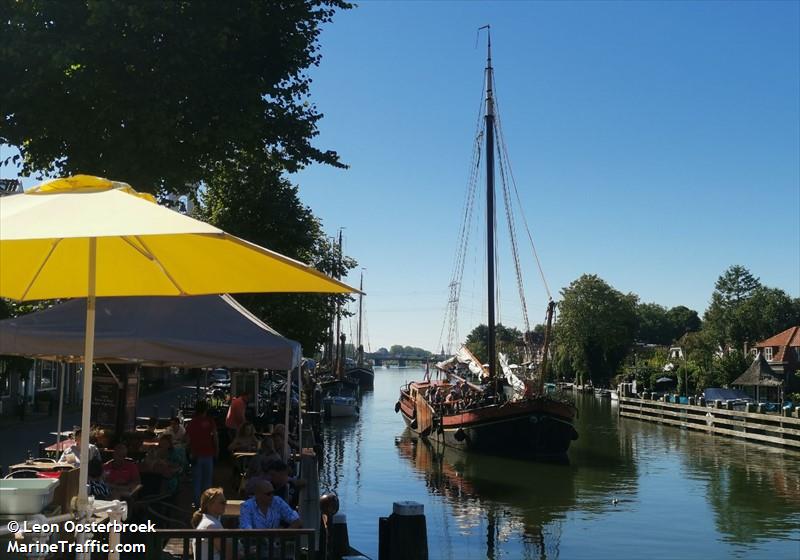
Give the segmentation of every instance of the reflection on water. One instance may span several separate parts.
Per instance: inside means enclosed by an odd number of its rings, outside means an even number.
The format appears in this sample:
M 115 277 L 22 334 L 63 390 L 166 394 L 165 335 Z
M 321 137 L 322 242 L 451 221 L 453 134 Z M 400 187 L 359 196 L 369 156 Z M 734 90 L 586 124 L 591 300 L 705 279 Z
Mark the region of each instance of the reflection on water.
M 551 464 L 468 454 L 415 439 L 394 411 L 397 392 L 403 382 L 421 375 L 419 371 L 378 370 L 374 392 L 364 396 L 360 420 L 338 420 L 325 426 L 325 458 L 321 474 L 322 486 L 338 492 L 349 522 L 351 543 L 377 559 L 377 518 L 390 514 L 392 501 L 411 499 L 425 504 L 430 558 L 564 558 L 800 558 L 800 455 L 617 417 L 616 404 L 588 395 L 578 400 L 580 412 L 577 423 L 580 439 L 571 446 L 568 464 Z

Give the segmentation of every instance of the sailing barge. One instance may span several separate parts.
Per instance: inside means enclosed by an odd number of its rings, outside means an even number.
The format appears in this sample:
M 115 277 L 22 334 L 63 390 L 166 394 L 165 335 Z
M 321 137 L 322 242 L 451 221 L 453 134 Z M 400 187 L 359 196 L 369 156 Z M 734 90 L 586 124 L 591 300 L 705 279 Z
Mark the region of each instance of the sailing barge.
M 401 389 L 395 411 L 401 413 L 408 427 L 421 437 L 435 440 L 456 448 L 491 454 L 528 457 L 564 457 L 571 443 L 578 435 L 574 425 L 577 410 L 572 402 L 546 392 L 544 384 L 550 330 L 555 304 L 552 300 L 548 303 L 547 324 L 542 360 L 534 378 L 525 375 L 519 376 L 496 351 L 495 292 L 495 137 L 499 135 L 498 155 L 505 152 L 496 124 L 493 69 L 491 59 L 491 41 L 489 37 L 486 76 L 485 117 L 477 138 L 485 138 L 486 196 L 486 239 L 488 331 L 487 344 L 488 364 L 484 365 L 463 348 L 450 360 L 437 364 L 438 369 L 447 375 L 447 379 L 432 381 L 427 374 L 424 381 L 409 383 Z M 504 178 L 503 191 L 509 226 L 526 331 L 530 331 L 522 288 L 521 272 L 508 202 L 509 192 Z M 509 176 L 507 163 L 501 161 L 501 178 Z M 498 356 L 504 371 L 503 377 L 496 372 Z M 461 278 L 456 276 L 450 286 L 460 286 Z M 466 379 L 470 372 L 475 380 Z M 528 373 L 534 373 L 529 366 Z

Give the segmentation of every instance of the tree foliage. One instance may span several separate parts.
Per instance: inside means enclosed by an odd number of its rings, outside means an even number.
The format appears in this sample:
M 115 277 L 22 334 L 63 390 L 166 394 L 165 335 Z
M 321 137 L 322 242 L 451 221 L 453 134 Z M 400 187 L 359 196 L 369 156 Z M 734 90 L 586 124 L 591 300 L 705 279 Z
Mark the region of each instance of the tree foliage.
M 507 327 L 498 323 L 495 327 L 496 342 L 495 343 L 497 352 L 501 352 L 507 355 L 511 362 L 519 363 L 523 355 L 522 351 L 524 347 L 524 343 L 521 331 L 512 327 Z M 465 346 L 483 363 L 488 363 L 489 358 L 488 353 L 488 346 L 489 334 L 488 325 L 482 324 L 474 328 L 468 335 L 465 341 Z
M 701 322 L 697 312 L 684 306 L 678 306 L 668 310 L 663 306 L 653 303 L 640 303 L 636 307 L 638 323 L 636 338 L 637 342 L 664 345 L 669 345 L 686 333 L 700 330 Z
M 421 348 L 417 347 L 398 345 L 392 345 L 387 353 L 392 355 L 417 356 L 422 356 L 426 357 L 431 355 L 431 352 L 425 350 Z
M 743 348 L 745 342 L 754 343 L 770 336 L 800 322 L 800 300 L 792 298 L 781 290 L 766 287 L 744 267 L 736 265 L 726 270 L 716 282 L 710 305 L 704 316 L 704 324 L 709 336 L 721 347 Z
M 344 277 L 356 264 L 354 259 L 338 254 L 338 248 L 329 241 L 311 210 L 300 202 L 296 188 L 273 167 L 255 158 L 242 158 L 217 165 L 202 195 L 198 213 L 200 218 L 228 232 L 306 263 L 334 277 Z M 236 299 L 282 334 L 301 343 L 305 352 L 313 352 L 324 339 L 337 300 L 344 308 L 350 296 L 314 294 L 252 294 L 237 295 Z
M 340 166 L 338 154 L 311 146 L 321 114 L 308 100 L 310 81 L 306 70 L 321 61 L 317 41 L 323 23 L 329 22 L 336 10 L 350 8 L 342 0 L 242 0 L 234 4 L 189 0 L 178 2 L 97 2 L 89 0 L 66 2 L 15 2 L 3 0 L 0 6 L 0 139 L 21 149 L 23 174 L 87 173 L 123 180 L 142 190 L 181 193 L 206 180 L 218 162 L 237 157 L 239 153 L 262 154 L 278 167 L 291 171 L 315 161 Z
M 673 339 L 673 326 L 669 319 L 667 310 L 663 306 L 653 303 L 643 303 L 636 306 L 637 321 L 638 323 L 636 335 L 636 340 L 643 343 L 651 343 L 663 345 L 669 344 Z
M 701 330 L 702 323 L 697 312 L 682 305 L 671 308 L 667 313 L 667 317 L 672 329 L 673 340 L 676 340 L 687 333 Z
M 598 385 L 607 383 L 623 362 L 633 343 L 637 325 L 636 306 L 638 298 L 633 294 L 622 294 L 595 275 L 584 275 L 562 290 L 557 323 L 557 341 L 562 362 L 567 360 L 579 381 L 591 380 Z

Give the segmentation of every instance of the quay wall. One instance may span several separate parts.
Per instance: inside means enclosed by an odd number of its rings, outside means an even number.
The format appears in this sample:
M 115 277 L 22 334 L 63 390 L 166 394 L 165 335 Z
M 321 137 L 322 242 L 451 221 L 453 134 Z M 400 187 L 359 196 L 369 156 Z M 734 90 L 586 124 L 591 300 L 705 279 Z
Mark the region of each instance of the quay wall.
M 687 404 L 677 404 L 631 397 L 619 397 L 619 416 L 652 422 L 718 435 L 748 440 L 764 444 L 770 444 L 800 451 L 800 418 L 782 415 L 740 411 Z

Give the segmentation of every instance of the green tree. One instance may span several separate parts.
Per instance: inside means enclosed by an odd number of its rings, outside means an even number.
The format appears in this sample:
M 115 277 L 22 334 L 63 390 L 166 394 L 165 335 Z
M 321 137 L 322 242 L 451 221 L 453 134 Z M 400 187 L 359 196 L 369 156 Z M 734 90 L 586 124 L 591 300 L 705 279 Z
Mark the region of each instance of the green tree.
M 636 340 L 642 343 L 649 343 L 662 345 L 666 345 L 671 343 L 673 339 L 673 325 L 669 319 L 667 310 L 663 306 L 653 303 L 644 303 L 636 305 L 636 310 L 638 326 L 636 334 Z
M 750 298 L 742 303 L 740 315 L 747 321 L 747 340 L 752 343 L 765 339 L 792 326 L 800 324 L 800 299 L 791 297 L 782 290 L 760 286 L 753 291 Z
M 352 258 L 338 255 L 336 247 L 330 243 L 310 209 L 299 201 L 296 187 L 280 175 L 278 170 L 255 158 L 241 157 L 237 160 L 218 164 L 203 193 L 197 212 L 200 218 L 226 231 L 310 265 L 335 277 L 342 277 L 357 264 Z M 282 334 L 301 343 L 305 352 L 311 353 L 324 341 L 336 301 L 344 308 L 350 296 L 343 295 L 301 294 L 237 294 L 236 299 Z
M 584 275 L 562 290 L 557 323 L 558 343 L 576 373 L 579 383 L 590 379 L 599 384 L 607 383 L 623 362 L 633 343 L 637 325 L 636 307 L 637 297 L 633 294 L 622 294 L 595 275 Z
M 341 0 L 242 0 L 234 4 L 189 0 L 178 2 L 99 2 L 88 0 L 65 2 L 15 2 L 4 0 L 0 6 L 0 106 L 0 141 L 20 148 L 23 173 L 64 174 L 82 172 L 124 180 L 144 191 L 186 192 L 207 179 L 217 162 L 238 157 L 238 153 L 263 154 L 279 168 L 293 171 L 315 161 L 340 166 L 338 154 L 311 146 L 322 114 L 307 100 L 311 81 L 306 71 L 320 62 L 318 38 L 322 25 L 330 21 L 336 10 L 351 7 Z
M 800 300 L 792 298 L 782 290 L 764 286 L 744 268 L 740 266 L 732 266 L 717 280 L 711 303 L 704 317 L 705 329 L 710 337 L 719 345 L 742 349 L 745 342 L 753 344 L 800 322 Z
M 743 307 L 745 303 L 761 285 L 759 279 L 753 276 L 744 266 L 734 265 L 727 269 L 718 279 L 715 284 L 715 289 L 712 294 L 711 303 L 704 316 L 705 327 L 716 342 L 722 346 L 729 345 L 740 348 L 749 337 L 748 319 L 743 311 Z
M 677 340 L 685 334 L 689 332 L 695 332 L 700 330 L 702 324 L 697 312 L 684 306 L 677 306 L 670 309 L 667 313 L 667 318 L 670 323 L 672 330 L 672 339 Z
M 508 356 L 510 361 L 518 363 L 522 355 L 523 344 L 522 333 L 518 329 L 511 327 L 506 327 L 498 322 L 495 327 L 496 348 L 497 352 L 502 352 Z M 480 324 L 469 333 L 465 341 L 465 346 L 483 363 L 488 363 L 489 358 L 488 353 L 488 345 L 489 335 L 488 326 L 484 324 Z

